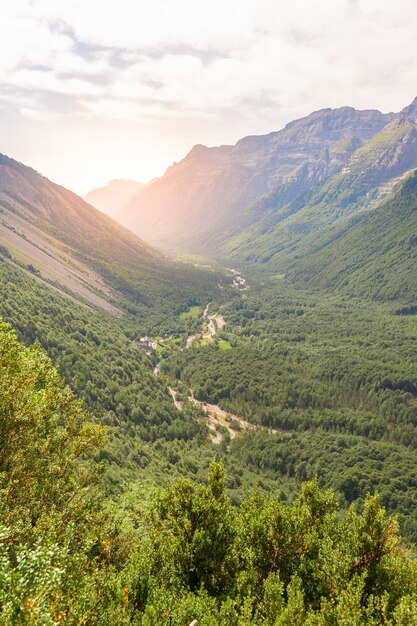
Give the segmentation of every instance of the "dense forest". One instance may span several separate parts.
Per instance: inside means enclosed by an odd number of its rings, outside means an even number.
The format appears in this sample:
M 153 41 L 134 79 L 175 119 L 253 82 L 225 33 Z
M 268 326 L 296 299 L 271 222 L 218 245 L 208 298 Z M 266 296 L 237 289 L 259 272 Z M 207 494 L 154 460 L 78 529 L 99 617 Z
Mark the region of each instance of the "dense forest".
M 280 431 L 272 437 L 250 433 L 235 439 L 231 447 L 233 455 L 246 466 L 268 475 L 275 474 L 300 481 L 318 476 L 321 486 L 334 488 L 344 506 L 351 502 L 362 503 L 368 491 L 379 490 L 385 507 L 399 515 L 405 535 L 413 541 L 417 540 L 417 511 L 415 497 L 415 451 L 417 444 L 417 373 L 415 316 L 399 315 L 393 305 L 372 303 L 339 296 L 310 294 L 292 290 L 283 280 L 254 290 L 243 298 L 237 296 L 222 308 L 227 323 L 219 336 L 228 342 L 232 349 L 224 350 L 218 342 L 174 354 L 162 364 L 162 369 L 180 389 L 185 384 L 190 387 L 198 400 L 214 403 L 232 414 L 241 416 L 259 426 Z
M 139 338 L 144 329 L 139 326 L 136 315 L 119 318 L 87 307 L 48 288 L 31 276 L 5 262 L 0 262 L 0 316 L 13 325 L 21 341 L 28 345 L 38 342 L 48 353 L 64 379 L 92 413 L 95 421 L 108 429 L 109 439 L 106 445 L 96 452 L 96 459 L 105 463 L 104 481 L 113 494 L 118 494 L 134 481 L 140 479 L 162 485 L 174 476 L 185 476 L 203 482 L 216 451 L 210 443 L 205 419 L 201 411 L 190 405 L 180 412 L 175 407 L 164 380 L 153 373 L 157 355 L 148 355 L 139 345 Z M 258 473 L 234 463 L 228 483 L 233 500 L 237 501 L 259 483 Z M 168 330 L 177 336 L 171 349 L 177 352 L 187 333 L 195 331 L 201 323 L 200 317 L 192 318 L 182 314 L 176 316 L 171 312 Z M 265 483 L 271 489 L 281 485 L 280 477 L 265 478 Z
M 276 496 L 255 492 L 236 508 L 225 493 L 225 475 L 222 463 L 211 463 L 207 485 L 199 485 L 184 478 L 159 491 L 146 485 L 126 493 L 116 509 L 99 484 L 99 466 L 88 457 L 91 450 L 103 444 L 106 434 L 102 426 L 95 425 L 61 379 L 40 347 L 23 348 L 8 325 L 0 325 L 0 387 L 2 408 L 0 470 L 1 509 L 0 554 L 0 617 L 3 624 L 160 624 L 183 625 L 197 619 L 202 625 L 305 624 L 410 624 L 416 621 L 417 570 L 415 561 L 401 544 L 395 519 L 387 517 L 376 496 L 367 496 L 360 513 L 351 508 L 342 516 L 331 491 L 320 491 L 315 480 L 305 484 L 292 504 L 285 504 Z

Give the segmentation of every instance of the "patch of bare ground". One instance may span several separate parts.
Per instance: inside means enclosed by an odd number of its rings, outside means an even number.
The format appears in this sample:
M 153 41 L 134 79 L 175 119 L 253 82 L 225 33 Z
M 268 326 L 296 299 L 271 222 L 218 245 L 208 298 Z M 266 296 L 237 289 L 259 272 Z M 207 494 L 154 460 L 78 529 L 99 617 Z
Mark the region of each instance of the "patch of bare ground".
M 226 323 L 223 316 L 218 312 L 209 316 L 209 312 L 210 302 L 206 307 L 204 311 L 203 318 L 204 319 L 203 326 L 203 330 L 199 333 L 190 336 L 186 339 L 185 349 L 189 349 L 196 340 L 212 340 L 216 334 L 218 330 L 222 330 Z

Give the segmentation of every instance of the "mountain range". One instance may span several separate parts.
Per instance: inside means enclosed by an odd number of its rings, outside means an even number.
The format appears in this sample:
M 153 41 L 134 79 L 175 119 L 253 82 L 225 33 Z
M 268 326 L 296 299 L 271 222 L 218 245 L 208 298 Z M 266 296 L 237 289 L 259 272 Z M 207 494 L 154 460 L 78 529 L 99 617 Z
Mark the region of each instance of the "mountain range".
M 417 310 L 417 103 L 396 114 L 340 109 L 319 111 L 264 137 L 246 137 L 234 146 L 196 147 L 159 180 L 139 190 L 117 214 L 136 234 L 78 196 L 17 161 L 0 154 L 0 474 L 0 508 L 5 527 L 0 544 L 2 575 L 0 623 L 11 623 L 190 624 L 204 619 L 206 624 L 317 623 L 325 616 L 335 623 L 382 623 L 409 624 L 416 612 L 415 550 L 406 547 L 417 542 L 416 462 L 417 436 L 417 378 L 415 314 Z M 113 211 L 125 202 L 124 183 L 112 183 L 88 199 L 112 202 Z
M 206 251 L 217 252 L 222 242 L 258 220 L 273 205 L 275 211 L 341 168 L 355 150 L 378 132 L 392 119 L 392 115 L 384 115 L 377 111 L 359 111 L 347 107 L 337 110 L 325 109 L 289 124 L 281 131 L 262 136 L 244 137 L 234 146 L 226 145 L 213 148 L 196 145 L 183 160 L 169 168 L 164 176 L 136 195 L 117 216 L 120 221 L 147 240 L 162 245 L 172 245 L 200 250 L 202 245 Z
M 341 241 L 355 222 L 353 216 L 378 209 L 379 218 L 388 233 L 396 212 L 379 210 L 383 206 L 395 207 L 395 203 L 385 204 L 417 166 L 417 98 L 399 113 L 384 114 L 375 110 L 358 111 L 349 107 L 321 110 L 288 124 L 280 131 L 261 136 L 247 136 L 232 146 L 226 145 L 212 148 L 196 145 L 183 160 L 171 166 L 162 177 L 138 192 L 116 216 L 119 221 L 146 240 L 160 246 L 202 253 L 219 258 L 228 263 L 240 263 L 271 272 L 300 274 L 296 269 L 301 260 L 317 253 L 318 246 L 328 245 L 337 237 Z M 415 212 L 411 212 L 409 228 L 415 229 Z
M 0 156 L 0 243 L 9 258 L 34 275 L 97 306 L 116 312 L 132 305 L 140 310 L 152 310 L 154 294 L 175 301 L 176 310 L 185 310 L 189 304 L 216 290 L 219 276 L 169 259 L 153 245 L 215 257 L 224 264 L 254 269 L 273 276 L 290 276 L 293 281 L 385 299 L 414 300 L 417 222 L 414 170 L 417 166 L 417 98 L 400 112 L 384 114 L 375 110 L 358 111 L 350 107 L 321 110 L 286 125 L 280 132 L 242 138 L 236 145 L 210 148 L 197 144 L 182 161 L 171 166 L 163 176 L 146 185 L 132 181 L 115 180 L 85 197 L 116 217 L 117 223 L 77 195 L 55 184 L 28 167 L 5 156 Z M 397 276 L 403 276 L 399 287 Z

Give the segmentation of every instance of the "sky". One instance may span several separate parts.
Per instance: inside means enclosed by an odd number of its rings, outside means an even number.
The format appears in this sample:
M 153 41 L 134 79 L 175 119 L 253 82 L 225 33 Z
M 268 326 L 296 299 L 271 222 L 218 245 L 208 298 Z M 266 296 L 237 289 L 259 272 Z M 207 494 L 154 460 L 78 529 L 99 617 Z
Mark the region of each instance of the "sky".
M 182 159 L 195 143 L 209 145 L 232 144 L 242 137 L 281 129 L 287 122 L 321 108 L 345 106 L 378 109 L 384 112 L 401 110 L 417 96 L 416 34 L 417 30 L 417 2 L 410 0 L 209 0 L 0 0 L 0 151 L 35 168 L 47 177 L 81 194 L 114 178 L 127 178 L 144 182 L 161 175 L 172 162 Z

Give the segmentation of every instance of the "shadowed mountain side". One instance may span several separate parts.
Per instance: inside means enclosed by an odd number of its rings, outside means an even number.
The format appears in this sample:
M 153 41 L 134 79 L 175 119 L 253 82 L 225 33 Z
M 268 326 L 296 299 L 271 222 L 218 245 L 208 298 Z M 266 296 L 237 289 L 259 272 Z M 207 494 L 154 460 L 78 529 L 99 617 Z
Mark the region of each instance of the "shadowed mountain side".
M 315 247 L 296 267 L 289 275 L 294 282 L 305 286 L 332 289 L 363 297 L 384 300 L 400 300 L 407 303 L 416 304 L 417 292 L 417 172 L 414 172 L 390 199 L 374 210 L 358 213 L 342 225 L 338 225 L 327 231 L 317 239 Z

